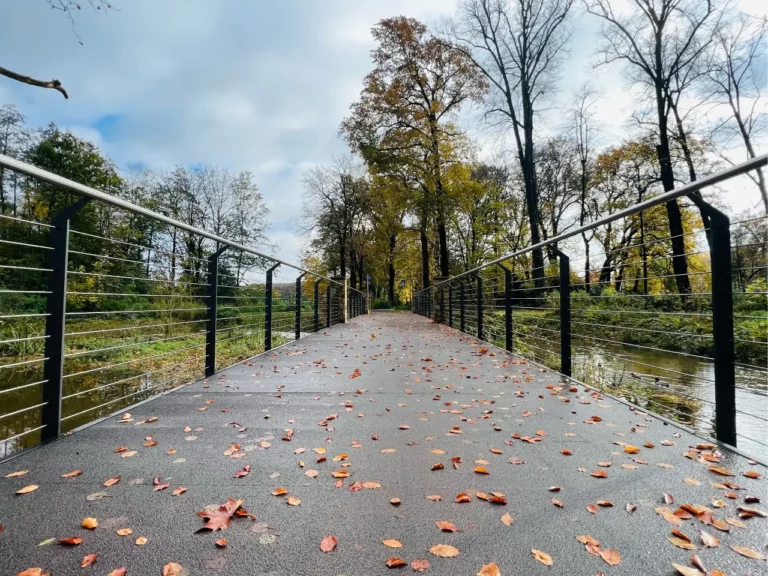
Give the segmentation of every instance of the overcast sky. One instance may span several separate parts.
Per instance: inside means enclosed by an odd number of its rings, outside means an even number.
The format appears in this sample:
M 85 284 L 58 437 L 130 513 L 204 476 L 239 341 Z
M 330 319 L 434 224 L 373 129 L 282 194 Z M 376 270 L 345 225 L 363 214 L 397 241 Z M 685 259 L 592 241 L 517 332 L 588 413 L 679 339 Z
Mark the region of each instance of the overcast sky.
M 103 15 L 85 7 L 77 14 L 75 31 L 61 12 L 51 10 L 44 0 L 2 0 L 0 11 L 0 65 L 42 79 L 59 78 L 70 94 L 68 101 L 55 91 L 31 88 L 0 77 L 0 104 L 16 103 L 32 127 L 54 122 L 93 142 L 122 167 L 136 163 L 152 168 L 203 163 L 253 172 L 271 210 L 271 235 L 278 248 L 276 254 L 289 261 L 299 261 L 301 241 L 292 231 L 291 222 L 300 212 L 302 171 L 348 151 L 337 135 L 338 125 L 361 90 L 362 79 L 370 69 L 371 27 L 382 18 L 405 14 L 431 24 L 453 12 L 454 0 L 112 0 L 118 9 Z M 618 68 L 593 70 L 591 65 L 599 24 L 577 4 L 572 21 L 574 31 L 570 58 L 562 73 L 560 99 L 568 103 L 572 91 L 589 78 L 606 95 L 599 110 L 607 145 L 628 134 L 627 120 L 633 109 Z M 492 156 L 499 144 L 478 133 L 472 112 L 466 114 L 466 129 L 481 138 L 483 153 Z M 737 206 L 757 205 L 757 191 L 744 186 Z M 757 11 L 760 1 L 742 0 L 750 11 Z M 547 116 L 557 123 L 557 109 Z

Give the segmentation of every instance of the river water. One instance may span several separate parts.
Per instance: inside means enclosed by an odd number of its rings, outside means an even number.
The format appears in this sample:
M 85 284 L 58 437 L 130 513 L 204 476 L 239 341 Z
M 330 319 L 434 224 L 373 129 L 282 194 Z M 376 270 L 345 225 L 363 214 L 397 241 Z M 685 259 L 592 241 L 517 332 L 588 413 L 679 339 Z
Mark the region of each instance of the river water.
M 652 387 L 662 392 L 675 392 L 697 401 L 698 407 L 690 417 L 689 426 L 706 435 L 712 435 L 715 407 L 714 363 L 710 361 L 674 353 L 638 349 L 628 345 L 612 345 L 593 348 L 589 354 L 582 351 L 574 353 L 573 362 L 574 377 L 579 377 L 587 373 L 588 383 L 597 379 L 608 387 L 636 383 Z M 764 462 L 768 461 L 768 370 L 754 367 L 736 366 L 736 393 L 738 448 Z M 654 385 L 655 376 L 670 386 L 666 387 Z M 665 412 L 657 407 L 649 405 L 647 410 Z

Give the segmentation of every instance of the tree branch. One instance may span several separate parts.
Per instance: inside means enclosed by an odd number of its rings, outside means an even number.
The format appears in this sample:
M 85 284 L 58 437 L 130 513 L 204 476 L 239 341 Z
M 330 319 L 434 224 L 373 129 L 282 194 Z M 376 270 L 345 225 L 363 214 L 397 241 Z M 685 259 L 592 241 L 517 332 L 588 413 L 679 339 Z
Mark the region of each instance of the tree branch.
M 69 97 L 67 91 L 64 89 L 59 80 L 43 81 L 35 79 L 29 76 L 25 76 L 2 67 L 0 67 L 0 74 L 7 77 L 22 83 L 38 87 L 58 90 L 67 100 Z

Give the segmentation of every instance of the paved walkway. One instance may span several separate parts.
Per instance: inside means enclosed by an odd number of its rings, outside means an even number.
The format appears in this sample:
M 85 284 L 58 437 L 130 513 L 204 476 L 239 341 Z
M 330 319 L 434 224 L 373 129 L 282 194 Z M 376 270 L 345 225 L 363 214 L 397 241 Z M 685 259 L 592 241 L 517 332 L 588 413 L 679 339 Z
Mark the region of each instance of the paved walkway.
M 188 575 L 361 576 L 398 573 L 385 564 L 390 557 L 403 559 L 402 573 L 413 573 L 411 564 L 439 576 L 484 574 L 651 575 L 674 574 L 673 562 L 692 568 L 691 557 L 696 553 L 707 570 L 718 569 L 729 576 L 766 574 L 766 561 L 741 556 L 730 546 L 744 546 L 764 555 L 768 518 L 739 518 L 739 506 L 766 510 L 766 469 L 724 449 L 716 464 L 697 455 L 701 439 L 583 388 L 562 388 L 557 375 L 480 346 L 473 339 L 408 313 L 377 313 L 315 335 L 131 410 L 132 422 L 120 423 L 120 415 L 0 466 L 0 575 L 13 575 L 34 566 L 54 575 L 95 574 L 161 575 L 164 565 L 175 561 Z M 197 514 L 208 506 L 225 504 L 232 497 L 253 517 L 235 515 L 224 531 L 196 533 L 207 522 Z M 697 551 L 683 549 L 668 540 L 675 528 L 690 538 Z M 39 544 L 53 538 L 83 538 L 79 545 Z M 721 541 L 716 548 L 704 548 L 699 529 Z M 323 553 L 320 544 L 330 535 L 339 542 L 334 550 Z M 701 518 L 672 514 L 683 503 Z M 212 514 L 213 524 L 226 524 L 227 510 Z M 94 531 L 80 527 L 86 517 L 99 521 Z M 79 567 L 88 554 L 99 555 L 92 567 Z M 600 542 L 590 549 L 576 538 L 586 536 Z M 733 472 L 733 478 L 709 470 L 711 464 Z M 30 484 L 40 487 L 22 496 L 15 492 Z M 745 504 L 746 495 L 761 497 L 763 503 Z M 625 452 L 624 443 L 640 448 L 636 455 Z M 750 469 L 763 476 L 759 480 L 743 476 Z M 456 532 L 442 532 L 435 523 L 443 522 Z M 29 470 L 21 477 L 3 478 L 18 470 Z M 103 483 L 114 476 L 121 480 L 106 488 Z M 67 479 L 61 475 L 78 470 L 83 473 Z

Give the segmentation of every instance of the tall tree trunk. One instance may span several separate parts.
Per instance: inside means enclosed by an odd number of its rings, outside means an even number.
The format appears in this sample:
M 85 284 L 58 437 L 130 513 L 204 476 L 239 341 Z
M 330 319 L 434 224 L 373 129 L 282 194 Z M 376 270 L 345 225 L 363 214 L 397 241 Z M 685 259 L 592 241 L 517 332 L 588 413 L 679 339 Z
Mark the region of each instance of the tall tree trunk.
M 591 291 L 590 276 L 590 246 L 586 234 L 582 234 L 584 242 L 585 254 L 585 266 L 584 270 L 585 286 L 585 290 L 588 295 Z
M 430 284 L 429 253 L 428 240 L 425 221 L 422 219 L 420 226 L 421 255 L 422 257 L 422 288 L 428 288 Z
M 357 257 L 355 249 L 351 248 L 350 258 L 351 270 L 350 287 L 354 289 L 357 283 Z
M 395 275 L 394 254 L 397 236 L 396 234 L 391 234 L 389 240 L 388 267 L 388 300 L 391 306 L 393 305 L 395 300 Z
M 523 84 L 523 99 L 524 129 L 525 138 L 523 156 L 523 169 L 525 188 L 525 194 L 531 234 L 531 242 L 534 246 L 541 241 L 540 232 L 540 222 L 537 185 L 534 160 L 533 131 L 533 108 L 528 91 L 527 84 Z M 533 276 L 536 286 L 543 287 L 544 265 L 543 252 L 541 248 L 532 250 Z
M 439 142 L 439 134 L 437 126 L 437 118 L 431 114 L 429 119 L 430 121 L 430 131 L 433 166 L 433 176 L 435 179 L 435 188 L 437 199 L 437 227 L 439 250 L 439 257 L 440 275 L 444 277 L 448 277 L 450 273 L 449 256 L 447 241 L 447 228 L 445 222 L 445 198 L 441 172 Z
M 667 120 L 667 101 L 662 83 L 663 68 L 662 55 L 662 33 L 661 29 L 656 33 L 655 52 L 655 66 L 656 74 L 654 83 L 657 107 L 660 144 L 656 147 L 659 159 L 663 186 L 665 191 L 670 191 L 674 189 L 674 175 L 672 170 Z M 682 214 L 677 200 L 672 200 L 666 203 L 671 240 L 673 269 L 679 293 L 683 296 L 691 292 L 683 234 Z

